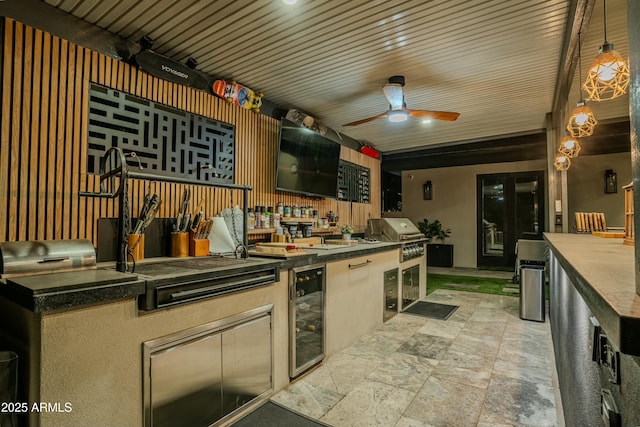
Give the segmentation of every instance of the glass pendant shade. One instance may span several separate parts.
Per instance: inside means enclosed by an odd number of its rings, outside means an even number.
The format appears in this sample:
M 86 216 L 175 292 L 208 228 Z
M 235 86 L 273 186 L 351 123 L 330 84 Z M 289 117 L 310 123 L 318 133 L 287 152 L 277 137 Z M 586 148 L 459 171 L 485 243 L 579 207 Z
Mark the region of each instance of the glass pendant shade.
M 570 136 L 575 137 L 584 137 L 591 136 L 594 132 L 597 121 L 593 112 L 590 108 L 585 105 L 584 101 L 579 102 L 571 114 L 566 128 Z
M 570 168 L 571 164 L 571 160 L 567 157 L 563 155 L 560 155 L 556 157 L 554 164 L 556 170 L 560 171 L 567 170 Z
M 560 154 L 565 156 L 569 158 L 575 158 L 578 154 L 581 149 L 581 147 L 577 139 L 573 137 L 567 136 L 561 140 L 560 146 L 558 150 Z
M 600 47 L 600 53 L 596 58 L 590 68 L 583 86 L 589 100 L 599 101 L 613 99 L 626 93 L 630 80 L 630 74 L 627 62 L 622 57 L 617 51 L 613 50 L 613 43 L 606 43 Z

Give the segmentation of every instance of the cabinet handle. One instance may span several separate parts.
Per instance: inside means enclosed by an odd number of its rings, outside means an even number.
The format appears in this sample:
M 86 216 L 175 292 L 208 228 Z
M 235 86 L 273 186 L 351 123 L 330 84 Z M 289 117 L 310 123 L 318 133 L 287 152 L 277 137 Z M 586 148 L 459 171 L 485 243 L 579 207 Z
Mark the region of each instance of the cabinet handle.
M 373 262 L 370 260 L 365 260 L 367 261 L 357 264 L 349 264 L 348 267 L 350 269 L 354 269 L 364 267 Z

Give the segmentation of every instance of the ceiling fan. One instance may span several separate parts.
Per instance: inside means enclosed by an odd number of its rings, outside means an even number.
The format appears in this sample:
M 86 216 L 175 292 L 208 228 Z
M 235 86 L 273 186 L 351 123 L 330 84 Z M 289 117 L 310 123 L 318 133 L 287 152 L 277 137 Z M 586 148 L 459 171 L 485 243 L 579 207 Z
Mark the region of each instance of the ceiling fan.
M 405 84 L 405 80 L 404 76 L 393 76 L 389 78 L 389 82 L 382 87 L 383 92 L 390 104 L 390 109 L 384 113 L 376 116 L 356 121 L 343 125 L 344 126 L 354 126 L 362 124 L 381 118 L 387 117 L 389 121 L 396 122 L 406 121 L 410 115 L 412 117 L 429 118 L 439 120 L 454 121 L 459 117 L 460 113 L 454 112 L 448 112 L 424 110 L 415 110 L 407 108 L 404 100 L 403 87 Z

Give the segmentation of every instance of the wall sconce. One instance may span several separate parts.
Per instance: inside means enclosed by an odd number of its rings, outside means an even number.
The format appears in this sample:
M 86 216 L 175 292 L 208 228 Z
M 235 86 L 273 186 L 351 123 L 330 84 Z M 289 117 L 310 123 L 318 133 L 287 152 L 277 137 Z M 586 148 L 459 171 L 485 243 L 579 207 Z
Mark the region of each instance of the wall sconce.
M 605 172 L 604 176 L 605 180 L 605 185 L 604 192 L 607 193 L 617 193 L 617 177 L 616 173 L 612 170 L 608 168 Z
M 426 200 L 432 200 L 433 192 L 432 183 L 431 181 L 427 181 L 423 186 L 423 199 Z

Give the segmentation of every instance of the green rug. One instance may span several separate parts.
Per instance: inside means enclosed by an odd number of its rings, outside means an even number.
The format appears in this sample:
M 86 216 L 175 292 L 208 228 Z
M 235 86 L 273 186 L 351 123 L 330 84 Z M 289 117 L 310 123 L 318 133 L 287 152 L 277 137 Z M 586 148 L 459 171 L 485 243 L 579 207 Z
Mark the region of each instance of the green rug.
M 519 289 L 519 284 L 514 284 L 508 279 L 468 276 L 461 276 L 437 274 L 427 274 L 427 295 L 438 289 L 442 289 L 500 295 L 518 297 L 517 289 Z M 545 290 L 548 298 L 548 285 Z

